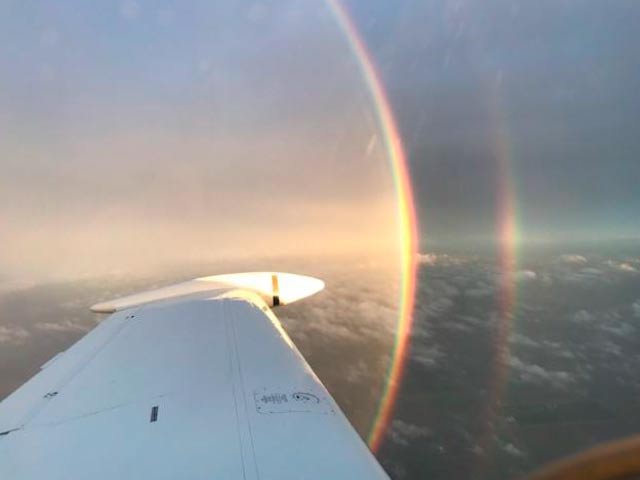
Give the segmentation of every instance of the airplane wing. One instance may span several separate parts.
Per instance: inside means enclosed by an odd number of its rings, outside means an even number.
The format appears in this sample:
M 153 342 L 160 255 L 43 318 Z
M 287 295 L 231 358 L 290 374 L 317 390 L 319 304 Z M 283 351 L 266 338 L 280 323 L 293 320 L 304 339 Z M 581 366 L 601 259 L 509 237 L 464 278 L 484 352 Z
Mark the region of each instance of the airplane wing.
M 254 273 L 205 278 L 95 306 L 93 310 L 115 312 L 74 345 L 45 364 L 37 375 L 0 403 L 0 478 L 16 480 L 109 480 L 120 479 L 151 480 L 380 479 L 389 479 L 282 328 L 269 306 L 291 302 L 320 290 L 324 286 L 319 280 L 290 274 Z

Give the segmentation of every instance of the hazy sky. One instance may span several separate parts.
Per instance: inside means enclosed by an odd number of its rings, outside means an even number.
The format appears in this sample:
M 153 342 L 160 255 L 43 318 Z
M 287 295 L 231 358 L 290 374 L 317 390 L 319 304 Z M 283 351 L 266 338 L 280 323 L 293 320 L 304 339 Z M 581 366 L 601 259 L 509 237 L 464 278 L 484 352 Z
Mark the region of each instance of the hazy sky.
M 0 5 L 0 259 L 3 277 L 134 269 L 189 259 L 257 254 L 328 253 L 394 247 L 396 239 L 392 182 L 371 103 L 356 62 L 325 3 L 317 0 L 247 1 L 162 1 L 8 0 Z M 640 77 L 640 58 L 636 50 L 640 6 L 636 2 L 463 0 L 345 0 L 379 67 L 409 152 L 424 245 L 494 238 L 498 186 L 497 141 L 504 140 L 511 167 L 508 179 L 516 193 L 518 217 L 525 239 L 637 236 L 640 201 L 640 98 L 636 92 Z
M 88 2 L 81 0 L 58 2 L 35 1 L 3 3 L 0 12 L 0 213 L 2 221 L 0 261 L 5 275 L 126 270 L 183 261 L 241 255 L 315 254 L 393 248 L 396 244 L 395 212 L 391 175 L 378 133 L 374 111 L 356 63 L 324 2 L 285 1 L 269 3 L 241 2 Z

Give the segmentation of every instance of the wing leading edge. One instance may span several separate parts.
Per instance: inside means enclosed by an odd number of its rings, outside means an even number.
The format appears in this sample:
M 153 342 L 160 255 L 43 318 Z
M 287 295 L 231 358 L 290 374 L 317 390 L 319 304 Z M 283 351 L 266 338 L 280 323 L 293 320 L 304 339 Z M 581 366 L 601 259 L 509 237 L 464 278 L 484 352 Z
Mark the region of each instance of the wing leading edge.
M 88 334 L 0 404 L 0 477 L 21 480 L 41 479 L 214 479 L 384 479 L 388 478 L 268 308 L 261 292 L 228 286 L 161 299 L 117 311 Z

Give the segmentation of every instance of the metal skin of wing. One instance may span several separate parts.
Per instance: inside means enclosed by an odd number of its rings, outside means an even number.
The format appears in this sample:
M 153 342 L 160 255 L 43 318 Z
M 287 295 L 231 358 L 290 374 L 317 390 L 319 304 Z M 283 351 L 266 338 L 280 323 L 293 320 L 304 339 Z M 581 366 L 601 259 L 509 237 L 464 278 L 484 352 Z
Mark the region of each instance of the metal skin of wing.
M 69 349 L 47 362 L 38 374 L 0 403 L 0 479 L 25 480 L 203 479 L 251 480 L 389 479 L 282 328 L 266 301 L 289 303 L 321 289 L 322 282 L 306 277 L 267 273 L 251 273 L 253 277 L 223 276 L 210 281 L 212 288 L 202 288 L 201 283 L 168 291 L 103 304 L 101 309 L 115 312 Z M 296 277 L 307 279 L 293 289 Z M 274 286 L 281 299 L 274 301 Z

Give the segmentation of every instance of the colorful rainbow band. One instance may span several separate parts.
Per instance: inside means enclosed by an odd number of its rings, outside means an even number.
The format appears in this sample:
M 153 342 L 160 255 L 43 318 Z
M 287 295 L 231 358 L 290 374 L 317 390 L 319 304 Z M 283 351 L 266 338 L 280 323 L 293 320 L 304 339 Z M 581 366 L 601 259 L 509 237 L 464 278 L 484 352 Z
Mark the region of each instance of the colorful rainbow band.
M 416 269 L 417 239 L 417 224 L 409 171 L 401 137 L 392 110 L 373 60 L 348 13 L 338 0 L 326 0 L 355 57 L 376 110 L 380 130 L 391 166 L 396 194 L 401 252 L 401 293 L 394 348 L 383 392 L 368 439 L 368 444 L 374 452 L 378 450 L 392 416 L 407 359 L 407 352 L 413 317 Z

